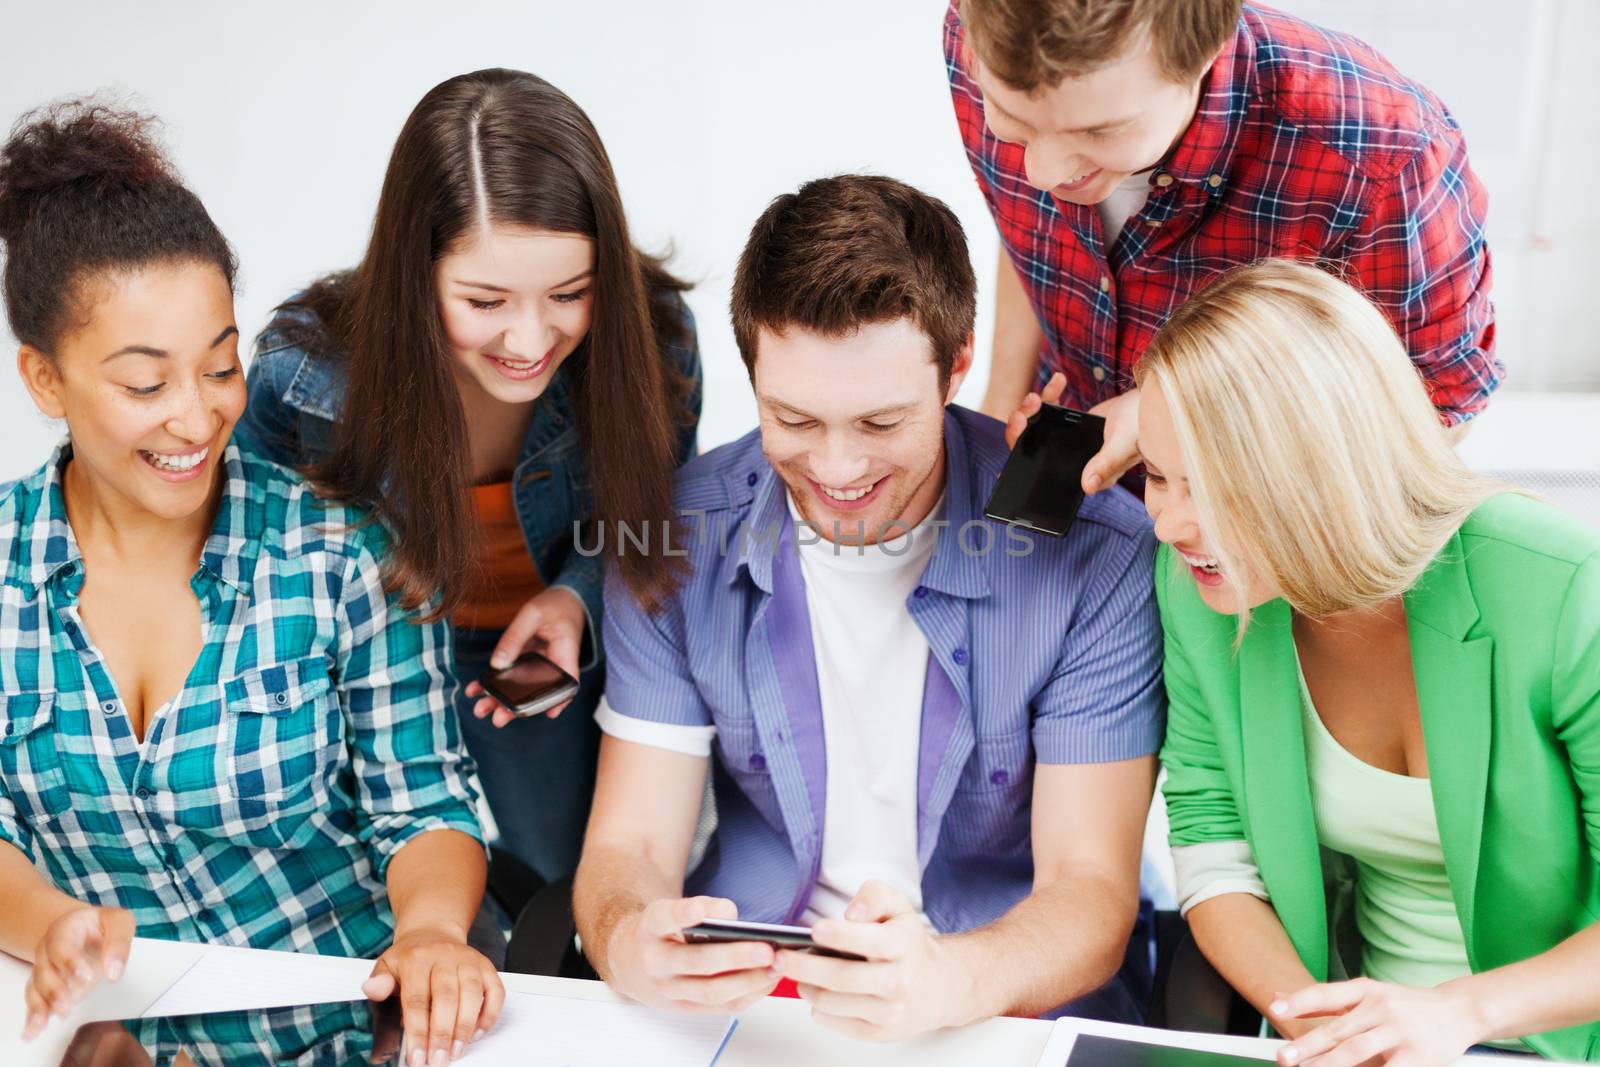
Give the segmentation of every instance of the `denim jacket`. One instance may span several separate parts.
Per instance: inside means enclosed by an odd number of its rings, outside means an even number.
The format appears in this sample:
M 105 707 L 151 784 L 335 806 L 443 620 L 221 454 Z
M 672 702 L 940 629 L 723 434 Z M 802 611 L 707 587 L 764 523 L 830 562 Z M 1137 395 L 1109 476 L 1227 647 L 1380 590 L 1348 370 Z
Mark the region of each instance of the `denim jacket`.
M 582 667 L 585 671 L 600 661 L 600 621 L 602 617 L 603 557 L 574 552 L 574 523 L 593 516 L 592 481 L 587 458 L 580 443 L 569 375 L 558 371 L 536 403 L 513 475 L 513 500 L 530 556 L 544 585 L 566 587 L 578 596 L 586 609 L 588 633 Z M 248 404 L 237 430 L 263 454 L 284 465 L 296 467 L 325 460 L 332 451 L 346 387 L 343 361 L 314 356 L 302 342 L 307 326 L 315 326 L 315 315 L 304 308 L 280 308 L 256 341 L 248 376 Z M 686 341 L 662 346 L 665 360 L 693 383 L 688 402 L 694 421 L 680 431 L 676 458 L 680 465 L 695 454 L 703 381 L 694 316 L 679 294 L 656 297 L 671 301 L 682 318 Z

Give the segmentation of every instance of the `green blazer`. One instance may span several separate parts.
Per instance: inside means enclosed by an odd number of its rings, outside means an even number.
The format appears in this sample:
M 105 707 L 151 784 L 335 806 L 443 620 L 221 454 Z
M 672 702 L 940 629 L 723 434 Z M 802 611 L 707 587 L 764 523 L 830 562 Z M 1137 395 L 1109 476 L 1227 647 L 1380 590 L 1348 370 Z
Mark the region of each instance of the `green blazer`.
M 1539 955 L 1600 918 L 1600 533 L 1546 504 L 1508 493 L 1483 503 L 1451 538 L 1405 599 L 1426 752 L 1445 863 L 1474 973 Z M 1235 654 L 1236 616 L 1216 614 L 1204 604 L 1190 575 L 1165 545 L 1158 554 L 1156 584 L 1164 631 L 1169 720 L 1162 758 L 1168 773 L 1165 789 L 1173 846 L 1246 839 L 1278 916 L 1306 967 L 1322 981 L 1330 975 L 1329 870 L 1317 840 L 1309 789 L 1290 607 L 1280 598 L 1257 609 Z M 1599 1022 L 1530 1037 L 1529 1045 L 1551 1058 L 1600 1060 Z

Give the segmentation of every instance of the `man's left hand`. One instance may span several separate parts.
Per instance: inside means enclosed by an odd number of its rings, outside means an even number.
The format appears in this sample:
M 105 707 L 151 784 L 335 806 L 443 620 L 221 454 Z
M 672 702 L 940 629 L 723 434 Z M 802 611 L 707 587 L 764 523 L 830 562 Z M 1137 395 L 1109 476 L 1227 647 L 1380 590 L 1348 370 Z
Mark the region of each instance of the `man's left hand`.
M 882 883 L 869 880 L 850 903 L 842 920 L 824 919 L 813 926 L 813 939 L 821 946 L 866 957 L 865 961 L 844 960 L 795 950 L 779 951 L 773 968 L 796 982 L 801 997 L 811 1004 L 814 1020 L 857 1039 L 889 1042 L 965 1021 L 961 1016 L 963 976 L 957 972 L 947 945 L 932 931 L 904 894 Z

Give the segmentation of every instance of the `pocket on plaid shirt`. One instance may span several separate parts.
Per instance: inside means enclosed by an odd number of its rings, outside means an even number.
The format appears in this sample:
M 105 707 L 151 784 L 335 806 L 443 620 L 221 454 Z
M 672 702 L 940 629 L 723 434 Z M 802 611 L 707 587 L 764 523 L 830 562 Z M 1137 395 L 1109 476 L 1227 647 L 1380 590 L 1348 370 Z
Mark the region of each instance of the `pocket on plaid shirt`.
M 316 656 L 247 670 L 225 681 L 226 761 L 224 788 L 238 805 L 240 815 L 247 823 L 264 818 L 295 821 L 300 813 L 310 814 L 326 796 L 326 779 L 340 743 L 338 702 L 324 657 Z M 280 824 L 280 833 L 291 828 Z
M 0 775 L 4 776 L 7 793 L 25 820 L 42 822 L 63 812 L 70 806 L 70 795 L 60 754 L 57 748 L 54 721 L 54 693 L 23 692 L 0 695 Z

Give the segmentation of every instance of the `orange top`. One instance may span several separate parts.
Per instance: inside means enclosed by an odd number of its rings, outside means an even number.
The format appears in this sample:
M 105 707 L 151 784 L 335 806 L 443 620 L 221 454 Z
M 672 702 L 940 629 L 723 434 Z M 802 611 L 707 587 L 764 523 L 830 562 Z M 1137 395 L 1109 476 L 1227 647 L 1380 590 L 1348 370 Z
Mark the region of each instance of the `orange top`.
M 476 629 L 503 630 L 526 601 L 545 588 L 531 560 L 515 510 L 510 480 L 475 486 L 471 489 L 473 507 L 481 527 L 483 552 L 479 567 L 472 572 L 462 599 L 452 618 L 454 625 Z

